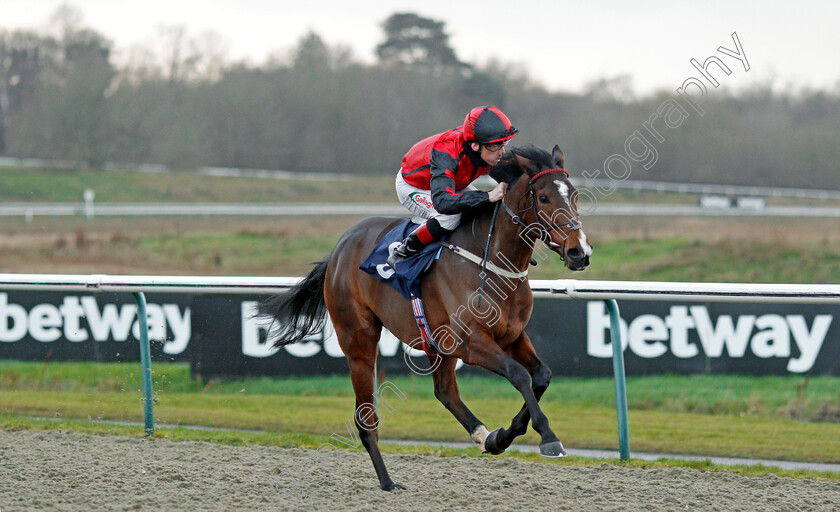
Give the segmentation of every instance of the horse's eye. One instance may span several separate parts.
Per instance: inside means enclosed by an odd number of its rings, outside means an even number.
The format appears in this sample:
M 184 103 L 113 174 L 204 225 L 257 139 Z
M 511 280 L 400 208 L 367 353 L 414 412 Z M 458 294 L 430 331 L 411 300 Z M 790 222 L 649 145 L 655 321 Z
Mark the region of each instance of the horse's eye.
M 540 195 L 539 197 L 539 201 L 543 203 L 548 203 L 549 201 L 548 197 L 545 195 Z

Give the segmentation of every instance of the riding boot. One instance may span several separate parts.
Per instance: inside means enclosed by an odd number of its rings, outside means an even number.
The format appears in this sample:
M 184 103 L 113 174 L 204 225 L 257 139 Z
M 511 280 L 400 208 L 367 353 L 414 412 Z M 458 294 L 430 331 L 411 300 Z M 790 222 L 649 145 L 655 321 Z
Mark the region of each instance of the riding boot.
M 399 246 L 394 249 L 387 259 L 387 263 L 391 268 L 395 268 L 396 263 L 404 260 L 420 252 L 425 246 L 418 236 L 416 231 L 408 236 Z

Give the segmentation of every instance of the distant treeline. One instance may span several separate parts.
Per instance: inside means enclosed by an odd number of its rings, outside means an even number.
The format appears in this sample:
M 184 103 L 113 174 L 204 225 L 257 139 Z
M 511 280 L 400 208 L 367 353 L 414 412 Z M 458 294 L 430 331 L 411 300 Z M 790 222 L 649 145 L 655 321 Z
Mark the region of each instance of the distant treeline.
M 136 51 L 118 65 L 110 42 L 102 35 L 73 23 L 67 12 L 53 35 L 31 31 L 0 31 L 0 156 L 74 160 L 95 168 L 106 162 L 163 164 L 176 168 L 215 166 L 337 173 L 394 174 L 406 149 L 422 137 L 460 125 L 469 107 L 494 103 L 507 113 L 522 134 L 515 141 L 549 148 L 559 143 L 573 172 L 607 177 L 605 163 L 613 177 L 691 182 L 840 189 L 840 90 L 778 93 L 768 86 L 737 93 L 710 88 L 701 116 L 671 90 L 642 98 L 631 94 L 620 77 L 593 83 L 586 94 L 555 93 L 533 82 L 514 65 L 493 62 L 478 66 L 459 61 L 449 45 L 442 23 L 409 14 L 396 14 L 386 21 L 376 64 L 360 64 L 346 48 L 326 46 L 318 35 L 310 32 L 287 54 L 257 65 L 228 61 L 216 51 L 213 39 L 189 39 L 182 29 L 172 28 L 160 32 L 161 55 Z M 663 124 L 668 111 L 671 127 Z M 417 33 L 429 36 L 417 41 Z

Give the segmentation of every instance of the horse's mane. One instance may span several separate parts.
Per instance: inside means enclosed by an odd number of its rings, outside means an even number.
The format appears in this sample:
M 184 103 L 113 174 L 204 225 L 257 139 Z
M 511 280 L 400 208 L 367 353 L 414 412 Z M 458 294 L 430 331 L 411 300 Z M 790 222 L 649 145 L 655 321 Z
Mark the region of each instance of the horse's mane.
M 530 144 L 522 147 L 516 147 L 504 154 L 501 161 L 488 172 L 489 176 L 498 182 L 506 182 L 512 186 L 519 178 L 522 174 L 522 170 L 519 165 L 515 157 L 518 156 L 529 160 L 533 162 L 538 166 L 550 168 L 556 165 L 551 154 L 544 150 Z
M 542 167 L 551 168 L 557 166 L 552 156 L 549 152 L 530 144 L 520 147 L 516 147 L 504 154 L 500 162 L 491 168 L 488 173 L 490 177 L 500 183 L 507 182 L 510 187 L 523 175 L 523 171 L 519 165 L 516 156 L 522 157 L 531 161 L 538 167 Z M 476 216 L 486 212 L 492 212 L 495 206 L 495 203 L 488 203 L 478 208 L 465 212 L 462 224 Z

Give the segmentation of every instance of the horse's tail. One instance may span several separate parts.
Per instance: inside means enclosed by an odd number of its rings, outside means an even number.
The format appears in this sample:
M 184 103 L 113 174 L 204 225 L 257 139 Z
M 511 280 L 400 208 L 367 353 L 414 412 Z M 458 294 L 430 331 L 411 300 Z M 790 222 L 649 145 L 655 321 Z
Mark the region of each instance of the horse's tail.
M 321 331 L 326 324 L 326 304 L 324 298 L 324 288 L 327 264 L 327 258 L 317 264 L 304 279 L 284 294 L 273 296 L 260 303 L 258 310 L 260 314 L 273 316 L 280 326 L 276 331 L 269 329 L 269 335 L 276 338 L 273 344 L 275 348 L 298 342 L 305 338 Z

